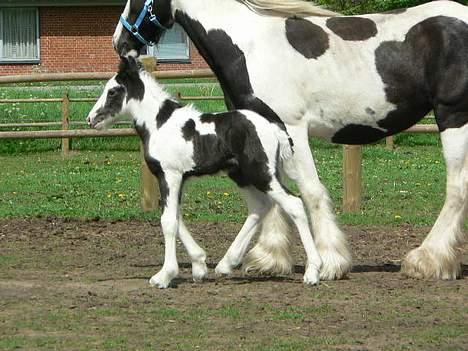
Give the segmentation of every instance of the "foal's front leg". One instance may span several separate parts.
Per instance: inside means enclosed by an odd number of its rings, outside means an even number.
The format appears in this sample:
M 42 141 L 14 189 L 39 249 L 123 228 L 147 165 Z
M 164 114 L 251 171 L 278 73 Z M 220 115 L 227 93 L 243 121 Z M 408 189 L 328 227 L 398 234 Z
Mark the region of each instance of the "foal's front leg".
M 179 226 L 178 220 L 179 218 L 179 202 L 182 179 L 182 175 L 175 173 L 166 172 L 159 177 L 159 181 L 161 193 L 161 200 L 163 208 L 163 212 L 161 218 L 161 225 L 164 236 L 165 246 L 165 255 L 163 267 L 159 272 L 150 279 L 150 285 L 162 288 L 167 288 L 173 278 L 175 278 L 178 274 L 178 266 L 176 254 L 176 238 Z

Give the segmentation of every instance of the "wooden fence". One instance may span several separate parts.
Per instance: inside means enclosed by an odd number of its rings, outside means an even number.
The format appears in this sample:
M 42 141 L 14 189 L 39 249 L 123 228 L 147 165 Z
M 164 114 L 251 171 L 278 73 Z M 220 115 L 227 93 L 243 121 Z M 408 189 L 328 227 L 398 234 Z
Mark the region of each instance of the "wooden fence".
M 136 136 L 134 128 L 122 128 L 98 131 L 89 129 L 70 129 L 70 125 L 85 125 L 85 122 L 70 122 L 70 104 L 78 102 L 95 102 L 97 98 L 70 98 L 67 92 L 61 98 L 37 99 L 8 99 L 0 100 L 0 103 L 62 103 L 62 122 L 14 123 L 0 124 L 0 128 L 37 127 L 44 127 L 61 126 L 61 130 L 33 131 L 12 131 L 0 132 L 0 139 L 21 139 L 58 138 L 62 139 L 62 151 L 65 156 L 70 152 L 70 138 Z M 356 145 L 344 145 L 343 150 L 343 175 L 344 179 L 343 206 L 343 212 L 356 212 L 360 210 L 361 204 L 362 182 L 362 146 Z M 58 81 L 105 80 L 112 78 L 113 73 L 67 73 L 65 74 L 40 74 L 17 76 L 10 76 L 0 77 L 0 84 L 6 84 L 30 82 Z M 141 204 L 144 211 L 150 211 L 157 207 L 159 196 L 155 180 L 146 165 L 142 155 L 141 170 Z M 215 78 L 212 72 L 207 70 L 173 71 L 155 72 L 155 62 L 151 60 L 144 62 L 146 69 L 159 79 L 210 78 Z M 431 133 L 438 132 L 437 125 L 415 125 L 404 132 L 412 133 Z M 183 96 L 179 93 L 177 97 L 181 100 L 222 100 L 223 96 Z M 387 140 L 387 147 L 393 147 L 393 140 L 390 136 Z

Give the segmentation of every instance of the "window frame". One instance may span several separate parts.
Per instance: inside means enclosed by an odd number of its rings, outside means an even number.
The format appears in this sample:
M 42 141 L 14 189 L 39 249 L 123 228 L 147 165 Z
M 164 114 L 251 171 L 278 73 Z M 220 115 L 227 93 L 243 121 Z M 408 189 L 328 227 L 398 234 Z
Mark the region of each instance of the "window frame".
M 3 10 L 7 8 L 10 9 L 31 9 L 31 8 L 35 10 L 36 24 L 36 34 L 37 58 L 26 58 L 22 59 L 16 58 L 3 58 L 3 37 L 4 36 L 0 35 L 0 64 L 16 64 L 14 63 L 23 64 L 36 64 L 40 63 L 41 57 L 40 34 L 40 23 L 39 7 L 29 7 L 19 6 L 17 7 L 0 7 L 0 30 L 3 31 Z
M 191 63 L 191 44 L 189 36 L 185 33 L 184 29 L 180 26 L 180 28 L 183 32 L 184 38 L 185 36 L 186 50 L 186 57 L 180 58 L 160 58 L 155 54 L 157 54 L 156 50 L 157 50 L 158 45 L 161 45 L 161 43 L 151 47 L 147 47 L 147 54 L 156 57 L 158 63 L 187 63 L 187 64 Z

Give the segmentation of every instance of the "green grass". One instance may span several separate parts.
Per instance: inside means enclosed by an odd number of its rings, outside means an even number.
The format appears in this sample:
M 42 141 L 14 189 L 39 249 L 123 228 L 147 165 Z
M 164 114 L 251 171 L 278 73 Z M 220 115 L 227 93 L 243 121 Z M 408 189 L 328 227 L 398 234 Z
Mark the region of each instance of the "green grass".
M 15 154 L 10 156 L 0 155 L 0 217 L 43 217 L 47 216 L 119 219 L 158 218 L 159 212 L 145 214 L 141 212 L 139 187 L 140 173 L 139 153 L 135 151 L 83 151 L 64 158 L 57 152 Z M 342 152 L 341 147 L 318 141 L 312 143 L 320 177 L 329 190 L 340 221 L 346 224 L 366 224 L 399 225 L 404 224 L 429 225 L 434 221 L 443 203 L 445 187 L 445 170 L 440 147 L 435 136 L 425 145 L 411 146 L 400 146 L 394 151 L 388 151 L 382 144 L 364 147 L 363 166 L 363 210 L 357 214 L 343 214 L 341 210 L 342 194 Z M 184 218 L 194 221 L 230 221 L 239 222 L 244 219 L 246 208 L 234 184 L 225 176 L 214 176 L 190 180 L 185 187 L 183 201 Z M 418 142 L 413 136 L 405 141 L 397 141 L 400 145 Z M 292 190 L 297 191 L 293 185 Z

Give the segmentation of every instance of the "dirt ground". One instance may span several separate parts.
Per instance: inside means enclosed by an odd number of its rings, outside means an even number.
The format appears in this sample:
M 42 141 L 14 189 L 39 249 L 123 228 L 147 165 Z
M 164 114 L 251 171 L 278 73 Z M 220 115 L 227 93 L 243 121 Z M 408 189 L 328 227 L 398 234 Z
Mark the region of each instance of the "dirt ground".
M 400 260 L 404 254 L 421 243 L 430 228 L 416 227 L 344 227 L 352 247 L 355 266 L 348 279 L 322 283 L 317 288 L 302 285 L 303 251 L 298 241 L 293 244 L 297 260 L 296 273 L 285 277 L 245 276 L 239 271 L 229 278 L 215 278 L 213 269 L 233 239 L 240 225 L 227 223 L 192 223 L 190 227 L 196 239 L 207 250 L 210 275 L 208 280 L 200 284 L 192 283 L 189 260 L 180 246 L 178 251 L 181 273 L 172 288 L 161 290 L 150 287 L 147 281 L 161 266 L 163 258 L 163 242 L 158 223 L 132 221 L 119 222 L 50 219 L 0 220 L 0 350 L 20 349 L 31 350 L 329 350 L 468 350 L 468 256 L 464 256 L 464 278 L 454 281 L 422 281 L 404 278 L 399 272 Z

